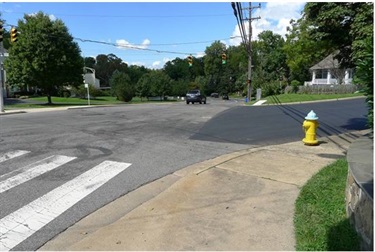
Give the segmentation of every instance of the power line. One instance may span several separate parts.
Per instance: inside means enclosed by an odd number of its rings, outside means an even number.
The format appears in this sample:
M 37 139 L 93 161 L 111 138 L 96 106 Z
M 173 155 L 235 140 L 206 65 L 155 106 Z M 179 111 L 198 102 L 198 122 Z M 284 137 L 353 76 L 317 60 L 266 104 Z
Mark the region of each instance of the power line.
M 103 18 L 182 18 L 203 17 L 216 17 L 229 16 L 229 14 L 214 14 L 194 15 L 184 15 L 186 14 L 180 15 L 106 15 L 86 14 L 81 14 L 77 15 L 73 14 L 61 14 L 55 13 L 52 15 L 57 16 L 78 17 L 82 17 Z M 19 12 L 10 12 L 13 14 L 21 14 L 25 15 L 27 13 Z
M 78 40 L 82 42 L 87 42 L 101 44 L 113 46 L 128 49 L 139 50 L 150 51 L 160 53 L 180 54 L 181 55 L 189 55 L 193 53 L 189 52 L 180 52 L 164 50 L 153 49 L 147 48 L 143 45 L 130 45 L 115 43 L 93 40 L 89 39 L 85 39 L 73 37 L 73 39 Z M 156 46 L 177 45 L 192 44 L 207 43 L 212 42 L 218 40 L 210 40 L 210 41 L 190 42 L 181 43 L 161 44 L 153 44 L 150 46 Z M 219 39 L 222 40 L 231 39 L 229 38 L 225 38 L 227 39 Z
M 111 43 L 107 42 L 99 41 L 94 40 L 77 38 L 73 37 L 73 38 L 82 42 L 89 42 L 94 43 L 107 45 L 129 49 L 139 50 L 150 51 L 161 53 L 179 54 L 184 55 L 189 55 L 192 53 L 188 52 L 179 52 L 163 50 L 158 50 L 154 49 L 144 48 L 140 46 L 124 45 L 116 43 Z

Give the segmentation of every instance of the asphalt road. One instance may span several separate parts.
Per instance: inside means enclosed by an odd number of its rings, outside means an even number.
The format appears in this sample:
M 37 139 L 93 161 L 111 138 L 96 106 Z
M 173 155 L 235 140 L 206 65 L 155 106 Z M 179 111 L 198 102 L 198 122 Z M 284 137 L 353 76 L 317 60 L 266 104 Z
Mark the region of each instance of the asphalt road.
M 118 174 L 38 230 L 12 248 L 16 250 L 35 250 L 59 233 L 93 211 L 144 184 L 164 176 L 189 165 L 227 153 L 260 145 L 274 144 L 299 140 L 303 138 L 302 123 L 308 112 L 313 109 L 319 118 L 318 137 L 347 133 L 365 128 L 367 109 L 363 99 L 294 105 L 250 107 L 234 100 L 224 101 L 220 99 L 209 99 L 206 105 L 178 103 L 131 105 L 77 109 L 62 111 L 8 115 L 0 117 L 0 157 L 9 151 L 24 150 L 28 153 L 0 164 L 0 182 L 5 181 L 14 173 L 20 173 L 32 164 L 49 157 L 58 155 L 71 157 L 75 159 L 0 194 L 1 209 L 0 216 L 1 220 L 53 190 L 60 187 L 80 175 L 105 161 L 112 161 L 131 164 L 127 169 Z

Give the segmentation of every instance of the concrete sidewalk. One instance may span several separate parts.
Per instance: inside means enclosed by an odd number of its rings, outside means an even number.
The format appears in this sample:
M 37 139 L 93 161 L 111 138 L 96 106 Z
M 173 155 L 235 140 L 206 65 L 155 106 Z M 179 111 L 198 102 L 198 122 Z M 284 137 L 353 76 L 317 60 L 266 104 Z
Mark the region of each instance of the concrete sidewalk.
M 278 145 L 249 149 L 225 155 L 190 166 L 146 185 L 122 197 L 84 218 L 43 246 L 40 250 L 182 250 L 295 250 L 295 239 L 293 223 L 294 204 L 301 188 L 318 170 L 340 158 L 345 158 L 347 149 L 353 140 L 369 131 L 361 131 L 320 139 L 320 146 L 304 146 L 302 141 Z
M 66 106 L 56 107 L 38 108 L 34 108 L 14 109 L 10 109 L 3 112 L 0 112 L 0 116 L 5 115 L 17 114 L 22 113 L 32 113 L 43 112 L 60 111 L 72 109 L 83 109 L 99 107 L 108 106 L 112 106 L 110 105 L 91 105 L 93 106 L 87 105 L 83 105 L 81 106 Z

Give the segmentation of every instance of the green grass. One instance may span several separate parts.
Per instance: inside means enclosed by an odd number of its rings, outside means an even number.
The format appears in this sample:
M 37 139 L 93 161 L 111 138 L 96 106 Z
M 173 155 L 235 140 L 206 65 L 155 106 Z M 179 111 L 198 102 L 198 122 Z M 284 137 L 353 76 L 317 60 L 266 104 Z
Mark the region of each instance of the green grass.
M 348 165 L 345 160 L 341 159 L 324 168 L 310 179 L 302 188 L 300 194 L 295 203 L 296 209 L 295 211 L 294 222 L 296 238 L 296 250 L 301 251 L 335 251 L 333 250 L 347 251 L 360 250 L 359 237 L 354 230 L 346 216 L 345 203 L 345 194 L 346 182 L 348 171 Z
M 18 103 L 10 105 L 6 105 L 4 109 L 30 108 L 44 108 L 48 107 L 69 106 L 77 106 L 88 105 L 88 99 L 74 98 L 52 97 L 52 104 L 47 104 L 47 97 L 43 96 L 41 97 L 34 97 L 26 99 L 21 99 Z M 159 103 L 163 101 L 149 101 L 144 98 L 142 99 L 138 97 L 134 97 L 131 102 L 128 103 L 117 100 L 116 97 L 106 96 L 101 97 L 96 97 L 96 99 L 90 99 L 90 105 L 103 105 L 126 104 L 131 104 L 144 103 L 148 102 Z M 170 100 L 167 102 L 171 102 Z
M 340 98 L 357 97 L 364 96 L 364 94 L 362 93 L 355 93 L 353 94 L 282 94 L 273 96 L 269 96 L 265 98 L 268 101 L 264 104 L 278 104 L 294 102 L 313 101 L 317 100 L 336 99 Z

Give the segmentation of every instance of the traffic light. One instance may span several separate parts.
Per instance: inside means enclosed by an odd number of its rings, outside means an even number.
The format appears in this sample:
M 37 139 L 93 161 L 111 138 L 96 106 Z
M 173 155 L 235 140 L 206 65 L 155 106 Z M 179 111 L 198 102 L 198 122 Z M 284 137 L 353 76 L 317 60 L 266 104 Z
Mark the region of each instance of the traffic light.
M 0 42 L 3 42 L 3 32 L 4 32 L 3 28 L 3 24 L 4 23 L 0 22 Z
M 190 54 L 190 56 L 188 56 L 188 61 L 190 68 L 192 66 L 193 62 L 193 58 Z
M 222 55 L 222 64 L 226 64 L 226 55 L 224 52 Z
M 11 42 L 13 42 L 13 43 L 17 41 L 18 40 L 17 35 L 18 37 L 18 33 L 16 28 L 12 27 L 11 30 L 10 37 L 11 35 Z

